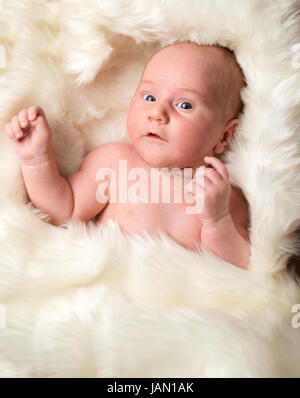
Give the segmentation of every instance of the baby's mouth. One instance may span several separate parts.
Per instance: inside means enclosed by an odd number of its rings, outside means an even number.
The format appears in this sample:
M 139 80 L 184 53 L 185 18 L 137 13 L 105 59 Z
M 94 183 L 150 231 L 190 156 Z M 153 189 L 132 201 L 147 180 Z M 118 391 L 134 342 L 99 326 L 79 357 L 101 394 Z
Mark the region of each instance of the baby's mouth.
M 147 135 L 147 137 L 154 139 L 155 139 L 163 141 L 167 141 L 158 134 L 153 132 L 148 132 Z

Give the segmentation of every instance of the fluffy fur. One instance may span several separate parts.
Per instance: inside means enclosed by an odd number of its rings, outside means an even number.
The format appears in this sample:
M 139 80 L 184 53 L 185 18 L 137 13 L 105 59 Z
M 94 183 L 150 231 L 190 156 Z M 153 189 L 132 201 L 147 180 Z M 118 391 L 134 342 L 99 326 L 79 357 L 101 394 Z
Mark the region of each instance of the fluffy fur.
M 287 268 L 287 259 L 299 249 L 293 233 L 300 223 L 300 109 L 299 70 L 292 47 L 300 41 L 300 2 L 296 0 L 195 0 L 183 1 L 109 0 L 48 2 L 35 0 L 3 1 L 0 42 L 6 49 L 7 67 L 0 71 L 0 152 L 0 302 L 6 313 L 6 327 L 0 330 L 0 376 L 13 377 L 215 377 L 300 377 L 300 330 L 292 327 L 292 306 L 300 301 L 299 287 Z M 47 224 L 47 216 L 32 207 L 28 201 L 17 156 L 3 130 L 4 125 L 22 108 L 37 103 L 44 108 L 53 131 L 53 152 L 62 175 L 67 176 L 78 169 L 85 154 L 102 143 L 118 140 L 126 141 L 126 111 L 146 60 L 160 47 L 178 40 L 191 40 L 205 44 L 219 43 L 233 49 L 244 71 L 248 85 L 243 92 L 245 110 L 237 136 L 226 156 L 226 162 L 233 182 L 242 188 L 250 205 L 252 255 L 248 272 L 238 269 L 204 250 L 198 253 L 188 251 L 163 234 L 156 238 L 146 235 L 126 236 L 113 221 L 97 229 L 93 223 L 68 223 L 64 229 Z

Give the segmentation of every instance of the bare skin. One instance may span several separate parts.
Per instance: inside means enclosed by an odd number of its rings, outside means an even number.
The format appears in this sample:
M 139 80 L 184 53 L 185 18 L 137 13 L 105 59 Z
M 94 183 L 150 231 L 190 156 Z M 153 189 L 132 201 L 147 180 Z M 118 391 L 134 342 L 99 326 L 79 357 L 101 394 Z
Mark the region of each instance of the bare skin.
M 24 109 L 5 126 L 5 131 L 12 141 L 21 161 L 22 172 L 29 197 L 35 206 L 44 210 L 49 214 L 54 225 L 60 225 L 70 220 L 87 221 L 98 215 L 97 223 L 104 223 L 110 219 L 117 221 L 123 231 L 130 234 L 147 232 L 154 235 L 159 231 L 164 232 L 184 247 L 194 250 L 201 244 L 220 258 L 242 268 L 247 268 L 250 254 L 247 229 L 248 211 L 246 202 L 240 190 L 230 185 L 228 172 L 224 164 L 212 155 L 222 153 L 227 147 L 240 121 L 229 116 L 217 99 L 213 85 L 217 78 L 211 71 L 217 72 L 227 60 L 216 49 L 192 45 L 180 46 L 174 45 L 161 50 L 147 64 L 140 83 L 132 100 L 128 114 L 127 127 L 132 144 L 112 143 L 97 147 L 86 156 L 79 171 L 66 179 L 60 176 L 51 152 L 51 132 L 43 110 L 36 106 Z M 148 178 L 148 192 L 150 192 L 151 170 L 155 169 L 161 176 L 159 188 L 172 168 L 193 168 L 193 180 L 181 189 L 204 197 L 204 207 L 201 214 L 186 214 L 186 202 L 152 203 L 149 195 L 148 203 L 112 202 L 108 199 L 101 204 L 97 198 L 97 189 L 104 179 L 96 180 L 97 171 L 106 167 L 114 171 L 118 181 L 120 159 L 126 161 L 128 174 L 134 168 L 143 168 Z M 197 182 L 197 173 L 204 172 L 204 183 Z M 129 180 L 127 190 L 131 189 L 134 182 Z M 173 69 L 169 68 L 170 56 L 173 62 Z M 157 170 L 162 167 L 167 168 L 164 173 Z M 120 190 L 116 185 L 117 196 Z M 171 178 L 171 193 L 173 187 Z
M 123 231 L 131 234 L 146 231 L 154 236 L 159 230 L 165 232 L 176 241 L 186 248 L 192 250 L 197 248 L 202 240 L 203 223 L 200 218 L 200 214 L 186 214 L 186 208 L 192 204 L 183 200 L 182 203 L 175 203 L 172 194 L 170 196 L 170 203 L 162 203 L 162 185 L 169 177 L 167 172 L 158 170 L 154 175 L 159 174 L 159 181 L 160 203 L 151 203 L 151 168 L 138 154 L 131 145 L 119 143 L 107 144 L 107 153 L 111 152 L 109 146 L 114 146 L 116 151 L 120 153 L 120 159 L 127 159 L 128 173 L 131 169 L 139 167 L 147 171 L 148 181 L 148 187 L 144 190 L 148 192 L 148 202 L 136 204 L 134 203 L 110 203 L 106 205 L 99 215 L 97 222 L 103 223 L 110 219 L 117 221 Z M 236 187 L 232 187 L 230 194 L 228 214 L 230 213 L 236 229 L 240 235 L 246 239 L 248 236 L 246 228 L 247 221 L 247 205 L 241 191 Z M 115 172 L 117 182 L 119 178 L 118 157 L 109 165 Z M 179 178 L 183 180 L 183 176 L 174 176 L 170 179 L 170 193 L 175 192 L 174 181 Z M 128 181 L 128 190 L 129 192 L 135 181 Z M 188 188 L 182 183 L 182 196 L 184 199 L 184 189 Z M 120 194 L 117 184 L 117 198 Z M 207 228 L 210 221 L 207 221 Z

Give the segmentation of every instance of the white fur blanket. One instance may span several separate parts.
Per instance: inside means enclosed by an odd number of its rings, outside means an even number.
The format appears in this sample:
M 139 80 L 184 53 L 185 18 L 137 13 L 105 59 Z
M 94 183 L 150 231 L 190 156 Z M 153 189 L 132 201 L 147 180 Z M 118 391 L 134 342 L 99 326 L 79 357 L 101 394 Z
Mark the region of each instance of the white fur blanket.
M 193 0 L 185 1 L 109 0 L 48 2 L 40 0 L 2 0 L 0 44 L 5 51 L 5 67 L 0 70 L 0 153 L 0 377 L 19 377 L 294 377 L 300 377 L 300 323 L 296 312 L 300 303 L 300 290 L 293 276 L 287 272 L 287 260 L 298 248 L 292 233 L 300 225 L 300 2 L 295 0 Z M 158 238 L 124 235 L 114 222 L 97 229 L 94 223 L 68 223 L 67 228 L 55 227 L 47 223 L 47 218 L 28 203 L 17 156 L 3 130 L 4 125 L 22 108 L 37 104 L 44 108 L 53 131 L 53 152 L 62 175 L 67 176 L 78 169 L 85 154 L 98 145 L 109 141 L 126 140 L 126 113 L 145 61 L 157 48 L 177 40 L 191 40 L 208 44 L 217 43 L 232 47 L 249 83 L 243 94 L 245 113 L 236 138 L 228 153 L 227 162 L 232 181 L 243 189 L 250 205 L 252 254 L 249 271 L 240 270 L 203 250 L 202 254 L 188 251 L 163 234 Z

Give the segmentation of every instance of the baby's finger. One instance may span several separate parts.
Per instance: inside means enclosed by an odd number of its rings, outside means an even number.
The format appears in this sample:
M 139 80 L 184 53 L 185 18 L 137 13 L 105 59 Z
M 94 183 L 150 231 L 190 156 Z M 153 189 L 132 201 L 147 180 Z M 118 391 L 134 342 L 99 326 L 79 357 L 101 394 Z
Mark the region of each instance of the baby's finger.
M 24 109 L 20 111 L 18 115 L 18 118 L 21 128 L 25 129 L 28 125 L 28 116 L 27 111 L 28 110 Z
M 205 177 L 207 177 L 212 183 L 217 184 L 221 183 L 223 180 L 222 176 L 213 168 L 210 168 L 206 167 L 204 173 Z
M 14 141 L 16 141 L 16 139 L 13 133 L 12 128 L 10 123 L 7 123 L 5 126 L 4 131 L 5 129 L 5 132 L 10 139 Z
M 41 114 L 43 114 L 43 112 L 41 108 L 37 106 L 31 106 L 28 110 L 28 117 L 29 121 L 33 121 Z
M 212 186 L 214 183 L 206 176 L 204 176 L 204 178 L 198 181 L 197 182 L 198 185 L 204 188 L 208 188 Z
M 203 192 L 204 189 L 209 187 L 213 183 L 209 180 L 204 178 L 201 182 L 196 182 L 193 180 L 188 183 L 186 187 L 187 192 L 193 193 L 191 194 L 193 195 L 197 195 L 202 192 Z
M 214 170 L 212 169 L 208 169 L 208 168 L 204 166 L 200 166 L 197 170 L 194 176 L 193 180 L 196 184 L 200 184 L 200 186 L 205 187 L 207 187 L 216 182 L 210 178 L 209 178 L 211 173 L 209 172 L 207 175 L 207 171 L 210 170 Z M 216 173 L 218 172 L 214 171 L 215 174 L 218 174 Z M 220 175 L 219 178 L 221 179 Z
M 185 191 L 190 193 L 194 195 L 195 193 L 195 184 L 194 180 L 190 180 L 189 183 L 188 182 L 185 186 Z
M 229 178 L 229 174 L 226 167 L 225 166 L 220 160 L 214 157 L 210 157 L 206 156 L 204 159 L 205 162 L 212 165 L 219 174 L 226 180 L 230 179 Z
M 21 128 L 19 124 L 19 121 L 17 116 L 14 116 L 11 123 L 12 126 L 13 136 L 18 139 L 22 137 L 23 135 Z

